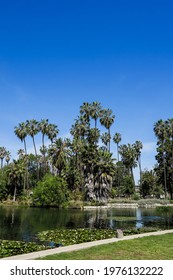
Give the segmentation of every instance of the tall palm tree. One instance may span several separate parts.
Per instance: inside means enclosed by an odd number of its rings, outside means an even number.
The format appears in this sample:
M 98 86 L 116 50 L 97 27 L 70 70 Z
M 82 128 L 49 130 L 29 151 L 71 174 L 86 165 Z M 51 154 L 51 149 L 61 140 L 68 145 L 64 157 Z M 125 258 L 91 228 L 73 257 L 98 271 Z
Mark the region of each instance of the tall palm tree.
M 26 123 L 28 135 L 30 135 L 33 141 L 33 144 L 36 157 L 37 157 L 37 151 L 35 141 L 35 136 L 39 131 L 39 125 L 38 121 L 37 121 L 34 119 L 30 120 L 27 120 Z
M 39 130 L 42 134 L 42 146 L 44 149 L 45 145 L 45 135 L 48 135 L 49 127 L 48 119 L 42 119 L 38 124 Z
M 110 135 L 106 132 L 101 135 L 101 139 L 104 145 L 106 146 L 107 150 L 109 150 L 109 149 Z
M 119 150 L 119 152 L 121 156 L 122 162 L 127 169 L 129 173 L 129 175 L 131 175 L 134 185 L 135 185 L 135 182 L 133 172 L 133 168 L 137 166 L 136 159 L 136 152 L 133 146 L 134 145 L 132 145 L 128 143 L 126 146 L 126 144 L 120 145 Z
M 15 135 L 22 141 L 20 142 L 24 142 L 24 146 L 25 154 L 27 154 L 26 142 L 26 138 L 28 134 L 27 125 L 26 123 L 22 122 L 21 124 L 20 122 L 18 126 L 15 126 L 14 131 Z
M 1 168 L 3 168 L 3 161 L 6 155 L 7 151 L 5 147 L 0 147 L 0 154 L 1 164 Z
M 117 146 L 117 161 L 119 164 L 119 144 L 121 141 L 122 140 L 121 135 L 120 133 L 115 133 L 113 137 L 113 140 L 114 142 Z M 117 165 L 117 181 L 118 189 L 118 193 L 119 195 L 120 181 L 120 171 L 122 171 L 118 169 L 122 166 L 118 164 Z
M 39 131 L 39 125 L 38 121 L 37 121 L 34 119 L 30 120 L 27 120 L 26 123 L 28 135 L 30 135 L 33 141 L 33 143 L 35 154 L 37 166 L 37 180 L 39 180 L 39 168 L 38 157 L 35 141 L 35 134 L 36 136 Z
M 90 114 L 92 119 L 93 118 L 95 122 L 95 130 L 97 127 L 97 121 L 98 119 L 101 115 L 102 106 L 101 105 L 99 102 L 93 102 L 91 105 Z
M 100 121 L 101 125 L 106 126 L 104 127 L 108 130 L 109 138 L 110 139 L 111 139 L 111 135 L 110 130 L 111 125 L 114 123 L 115 115 L 112 114 L 112 110 L 108 109 L 105 109 L 101 111 L 102 117 L 101 115 Z M 108 147 L 109 153 L 110 151 L 110 141 L 109 139 Z
M 63 169 L 65 168 L 67 160 L 70 155 L 70 152 L 68 148 L 68 144 L 64 139 L 64 142 L 62 138 L 58 138 L 50 145 L 49 154 L 52 160 L 53 165 L 55 166 L 58 172 L 59 176 L 61 176 L 62 172 Z
M 8 166 L 11 156 L 11 155 L 10 151 L 7 151 L 6 154 L 5 160 Z
M 90 127 L 90 123 L 91 109 L 91 104 L 87 102 L 84 102 L 82 106 L 80 106 L 80 114 L 84 117 L 85 121 L 89 124 Z
M 119 144 L 121 141 L 122 140 L 121 135 L 120 133 L 115 133 L 113 137 L 114 144 L 115 142 L 117 145 L 117 160 L 119 163 Z
M 48 127 L 47 135 L 49 140 L 51 141 L 52 144 L 53 142 L 53 141 L 57 136 L 59 132 L 58 126 L 54 124 L 49 124 Z
M 133 145 L 134 148 L 136 153 L 136 159 L 138 163 L 140 175 L 140 185 L 141 187 L 142 179 L 142 175 L 141 160 L 141 151 L 143 147 L 142 142 L 140 141 L 136 141 Z
M 154 131 L 156 136 L 158 140 L 158 144 L 161 143 L 162 149 L 163 168 L 164 172 L 164 187 L 165 197 L 167 197 L 167 182 L 166 165 L 166 158 L 165 143 L 167 131 L 165 123 L 162 119 L 158 120 L 154 125 Z
M 16 199 L 17 189 L 23 185 L 23 189 L 25 189 L 25 175 L 26 171 L 25 167 L 21 161 L 16 161 L 14 160 L 8 167 L 8 174 L 10 182 L 13 186 L 14 187 L 13 200 L 14 202 Z

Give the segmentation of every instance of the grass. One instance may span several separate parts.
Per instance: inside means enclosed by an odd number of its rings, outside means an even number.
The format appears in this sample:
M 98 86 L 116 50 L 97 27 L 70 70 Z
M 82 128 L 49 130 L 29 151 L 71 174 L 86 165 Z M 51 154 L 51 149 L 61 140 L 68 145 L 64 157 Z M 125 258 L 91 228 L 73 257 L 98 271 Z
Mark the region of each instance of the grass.
M 173 234 L 169 233 L 164 235 L 157 236 L 153 236 L 145 237 L 137 239 L 120 241 L 116 243 L 113 243 L 105 245 L 101 245 L 90 248 L 66 253 L 62 253 L 48 256 L 40 259 L 45 260 L 173 260 Z

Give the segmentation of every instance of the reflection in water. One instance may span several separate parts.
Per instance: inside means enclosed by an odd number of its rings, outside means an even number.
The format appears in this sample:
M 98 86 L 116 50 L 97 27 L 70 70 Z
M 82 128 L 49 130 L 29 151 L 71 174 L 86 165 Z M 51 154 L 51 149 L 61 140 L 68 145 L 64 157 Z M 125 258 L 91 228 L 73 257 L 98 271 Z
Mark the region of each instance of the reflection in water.
M 88 210 L 64 209 L 50 208 L 52 209 L 42 208 L 24 208 L 4 207 L 0 207 L 0 239 L 31 241 L 35 240 L 37 233 L 45 230 L 61 228 L 110 228 L 115 229 L 120 228 L 122 229 L 146 227 L 173 228 L 173 219 L 169 219 L 169 222 L 165 216 L 165 218 L 156 216 L 154 209 L 138 208 L 134 209 L 130 208 L 116 208 L 104 209 L 100 208 L 92 210 Z
M 141 228 L 143 226 L 142 219 L 142 212 L 140 208 L 136 208 L 136 228 Z

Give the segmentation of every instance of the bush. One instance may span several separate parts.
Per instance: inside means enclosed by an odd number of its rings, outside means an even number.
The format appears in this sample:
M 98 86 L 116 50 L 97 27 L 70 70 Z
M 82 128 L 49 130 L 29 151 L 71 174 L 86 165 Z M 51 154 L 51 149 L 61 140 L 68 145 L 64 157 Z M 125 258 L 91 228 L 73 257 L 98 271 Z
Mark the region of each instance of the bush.
M 67 183 L 66 182 L 63 178 L 54 176 L 49 174 L 48 174 L 43 177 L 42 181 L 39 181 L 36 186 L 33 193 L 33 205 L 38 206 L 54 206 L 58 207 L 63 205 L 68 199 Z

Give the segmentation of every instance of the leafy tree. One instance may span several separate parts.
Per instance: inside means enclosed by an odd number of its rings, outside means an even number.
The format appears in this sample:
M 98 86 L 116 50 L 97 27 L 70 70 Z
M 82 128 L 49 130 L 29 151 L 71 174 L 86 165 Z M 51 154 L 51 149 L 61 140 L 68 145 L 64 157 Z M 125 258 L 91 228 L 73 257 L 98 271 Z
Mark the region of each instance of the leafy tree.
M 120 189 L 121 194 L 127 196 L 127 197 L 131 197 L 131 195 L 135 193 L 135 189 L 134 182 L 131 176 L 127 175 L 128 176 L 124 176 L 123 181 L 123 186 L 121 186 L 121 191 Z
M 153 196 L 157 198 L 160 198 L 160 195 L 163 195 L 163 188 L 160 188 L 162 187 L 158 185 L 157 181 L 157 177 L 155 171 L 153 170 L 147 171 L 149 170 L 144 170 L 142 173 L 142 179 L 140 188 L 140 192 L 143 198 L 147 197 L 148 196 Z
M 50 174 L 46 174 L 41 181 L 38 182 L 37 185 L 34 190 L 33 195 L 33 204 L 39 206 L 60 206 L 64 204 L 68 199 L 68 195 L 67 184 L 65 180 L 61 177 L 57 176 L 54 176 Z
M 136 157 L 136 152 L 133 145 L 132 145 L 128 143 L 127 145 L 125 144 L 121 145 L 119 148 L 119 152 L 121 156 L 122 160 L 122 162 L 127 169 L 129 174 L 129 176 L 130 174 L 133 181 L 134 186 L 135 184 L 133 172 L 133 168 L 137 166 Z

